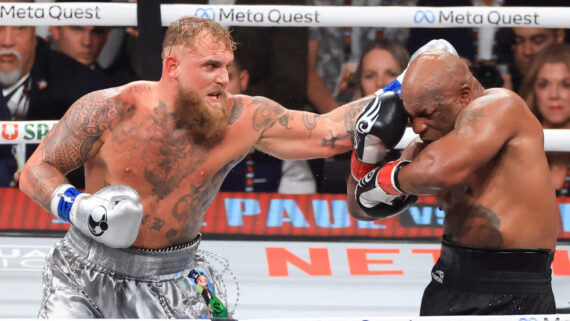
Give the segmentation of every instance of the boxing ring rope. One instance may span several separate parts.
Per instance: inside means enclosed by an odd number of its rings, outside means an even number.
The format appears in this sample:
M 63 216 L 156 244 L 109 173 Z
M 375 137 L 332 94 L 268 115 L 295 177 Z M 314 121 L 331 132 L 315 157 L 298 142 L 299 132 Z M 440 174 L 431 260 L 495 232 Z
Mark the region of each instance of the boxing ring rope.
M 0 145 L 7 144 L 38 144 L 41 140 L 55 125 L 58 121 L 0 121 Z M 570 130 L 566 129 L 544 129 L 545 145 L 545 151 L 570 152 Z M 403 137 L 395 148 L 400 149 L 405 148 L 410 142 L 418 137 L 411 128 L 407 128 Z
M 335 27 L 344 26 L 365 27 L 446 28 L 469 27 L 529 27 L 552 28 L 570 28 L 570 8 L 564 7 L 426 7 L 400 6 L 303 6 L 277 5 L 211 5 L 161 4 L 162 25 L 166 26 L 183 15 L 193 15 L 213 19 L 224 25 L 258 27 Z M 18 3 L 8 2 L 0 4 L 0 18 L 3 25 L 89 25 L 112 26 L 137 26 L 136 3 L 99 3 L 95 2 L 73 3 Z

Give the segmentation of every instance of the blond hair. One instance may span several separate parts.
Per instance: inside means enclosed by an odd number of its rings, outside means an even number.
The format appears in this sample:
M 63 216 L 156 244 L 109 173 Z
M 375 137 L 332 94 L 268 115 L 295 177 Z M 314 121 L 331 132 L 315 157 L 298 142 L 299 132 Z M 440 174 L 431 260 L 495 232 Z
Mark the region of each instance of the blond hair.
M 214 40 L 218 42 L 228 50 L 235 50 L 236 45 L 232 38 L 230 33 L 219 23 L 213 20 L 195 17 L 196 16 L 183 16 L 171 24 L 166 31 L 163 42 L 162 58 L 165 57 L 167 49 L 170 50 L 175 46 L 180 46 L 192 49 L 195 45 L 197 36 L 204 34 L 212 36 Z
M 520 93 L 521 97 L 525 100 L 530 109 L 540 121 L 542 121 L 542 117 L 538 109 L 536 94 L 534 89 L 538 74 L 543 65 L 551 63 L 564 63 L 570 73 L 570 44 L 564 43 L 560 44 L 552 44 L 540 51 L 535 57 L 527 73 L 521 86 Z

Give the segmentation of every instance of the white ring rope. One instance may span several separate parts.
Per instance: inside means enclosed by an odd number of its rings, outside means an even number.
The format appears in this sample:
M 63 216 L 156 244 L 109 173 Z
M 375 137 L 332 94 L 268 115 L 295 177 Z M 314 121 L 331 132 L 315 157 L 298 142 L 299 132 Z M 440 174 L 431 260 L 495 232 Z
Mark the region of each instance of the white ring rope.
M 0 121 L 0 145 L 9 144 L 38 144 L 41 140 L 55 125 L 58 121 Z M 544 129 L 545 143 L 545 151 L 551 151 L 570 152 L 570 129 Z M 407 128 L 403 137 L 396 147 L 397 149 L 401 149 L 408 145 L 413 140 L 418 136 L 413 132 L 411 128 Z
M 224 25 L 263 27 L 336 27 L 340 26 L 410 28 L 418 27 L 439 28 L 475 27 L 491 26 L 496 27 L 529 27 L 552 28 L 570 28 L 570 7 L 491 7 L 483 6 L 459 7 L 370 6 L 299 6 L 277 5 L 207 5 L 161 4 L 162 25 L 167 26 L 172 22 L 184 15 L 193 15 L 213 19 Z M 0 20 L 3 25 L 89 25 L 112 26 L 137 26 L 137 9 L 135 3 L 103 3 L 93 2 L 59 3 L 46 2 L 40 3 L 9 3 L 0 3 Z

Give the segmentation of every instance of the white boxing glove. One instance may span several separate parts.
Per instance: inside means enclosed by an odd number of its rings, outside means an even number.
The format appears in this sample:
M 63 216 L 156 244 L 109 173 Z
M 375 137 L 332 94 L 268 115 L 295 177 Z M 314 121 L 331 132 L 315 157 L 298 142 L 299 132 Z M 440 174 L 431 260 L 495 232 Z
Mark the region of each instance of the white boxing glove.
M 140 197 L 135 190 L 125 185 L 114 185 L 106 187 L 93 194 L 82 193 L 69 184 L 62 184 L 53 191 L 50 210 L 53 214 L 77 227 L 81 232 L 99 242 L 114 248 L 125 248 L 131 246 L 137 237 L 143 214 L 143 206 L 140 202 Z
M 433 50 L 441 50 L 446 51 L 458 56 L 456 49 L 445 39 L 433 39 L 415 51 L 412 55 L 408 63 L 408 67 L 416 57 L 420 54 L 426 51 Z M 396 92 L 399 96 L 401 93 L 401 87 L 407 68 L 396 78 L 396 79 L 389 84 L 375 92 L 376 95 L 380 95 L 385 92 L 390 91 Z

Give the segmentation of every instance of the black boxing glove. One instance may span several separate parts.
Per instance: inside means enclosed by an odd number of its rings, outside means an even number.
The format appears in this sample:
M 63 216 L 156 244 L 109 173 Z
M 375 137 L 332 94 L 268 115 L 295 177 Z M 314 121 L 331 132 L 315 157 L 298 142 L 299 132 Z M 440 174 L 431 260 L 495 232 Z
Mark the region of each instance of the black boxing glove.
M 418 200 L 418 196 L 404 194 L 397 185 L 396 179 L 399 168 L 411 162 L 400 160 L 389 162 L 382 167 L 378 167 L 366 174 L 358 183 L 355 190 L 355 197 L 360 207 L 366 214 L 372 218 L 378 219 L 390 217 L 401 213 Z
M 404 109 L 401 98 L 394 92 L 385 92 L 376 96 L 361 112 L 356 122 L 354 132 L 354 149 L 351 161 L 351 171 L 352 175 L 356 180 L 360 180 L 365 175 L 379 164 L 384 158 L 387 153 L 400 141 L 404 134 L 408 120 L 408 116 Z

